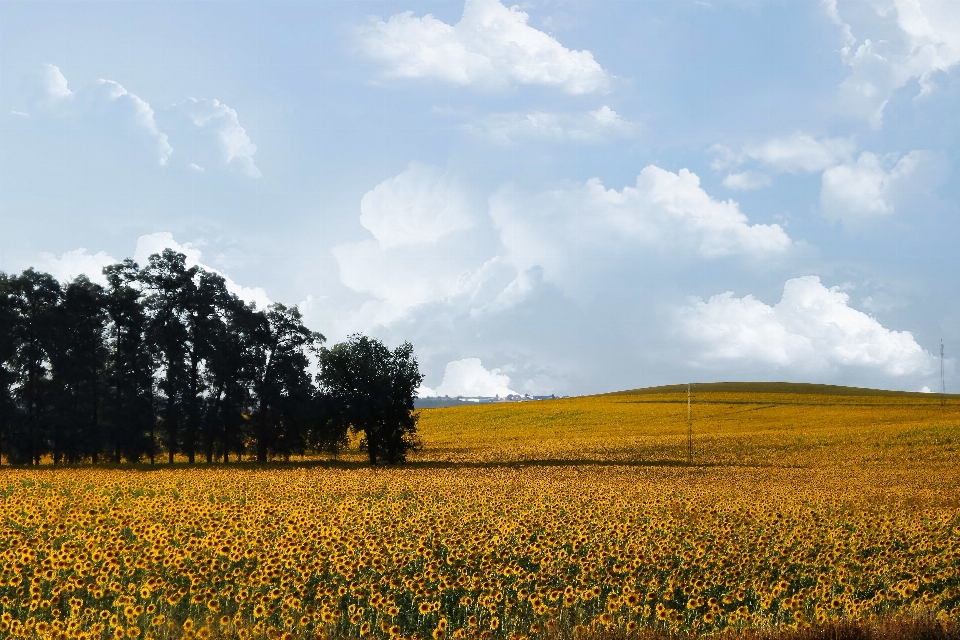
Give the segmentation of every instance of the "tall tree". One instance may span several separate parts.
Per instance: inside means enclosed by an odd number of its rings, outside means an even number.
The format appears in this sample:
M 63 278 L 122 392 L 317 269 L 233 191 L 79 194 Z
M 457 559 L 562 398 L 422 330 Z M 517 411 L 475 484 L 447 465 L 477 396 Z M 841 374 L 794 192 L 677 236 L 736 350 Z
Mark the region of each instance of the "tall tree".
M 201 272 L 199 290 L 202 299 L 206 301 L 208 313 L 200 327 L 203 336 L 201 353 L 205 364 L 205 392 L 203 400 L 202 443 L 207 462 L 211 463 L 218 453 L 227 462 L 231 451 L 239 453 L 243 447 L 241 428 L 245 411 L 249 408 L 250 388 L 253 381 L 253 367 L 254 361 L 253 340 L 265 322 L 263 314 L 257 314 L 235 295 L 228 292 L 221 276 L 207 272 Z
M 6 453 L 12 429 L 19 416 L 19 409 L 14 397 L 14 385 L 16 378 L 14 371 L 15 339 L 16 318 L 14 308 L 14 297 L 9 276 L 0 271 L 0 462 Z
M 321 348 L 319 381 L 323 389 L 333 399 L 342 415 L 342 423 L 363 434 L 371 466 L 380 460 L 390 463 L 404 462 L 408 453 L 420 447 L 416 429 L 418 414 L 414 412 L 414 400 L 417 388 L 423 380 L 410 343 L 406 341 L 392 352 L 379 340 L 356 334 L 330 349 Z
M 60 285 L 53 277 L 30 268 L 10 280 L 11 306 L 14 314 L 12 363 L 16 382 L 15 396 L 21 408 L 21 418 L 13 425 L 7 457 L 13 462 L 38 465 L 42 455 L 46 453 L 51 414 L 49 393 L 52 383 L 50 367 L 50 354 L 53 349 L 53 337 L 57 328 L 55 324 L 56 312 L 62 293 Z
M 89 457 L 95 462 L 105 442 L 101 428 L 107 360 L 106 329 L 107 320 L 103 288 L 81 275 L 64 288 L 61 302 L 54 312 L 55 330 L 52 334 L 50 355 L 53 377 L 52 382 L 55 414 L 52 418 L 49 436 L 54 463 L 79 461 L 83 457 Z
M 150 255 L 148 264 L 137 277 L 148 290 L 145 305 L 148 311 L 148 341 L 161 368 L 161 376 L 158 385 L 161 395 L 161 422 L 169 463 L 173 464 L 177 451 L 194 451 L 192 443 L 195 434 L 186 432 L 185 425 L 191 417 L 193 400 L 190 396 L 192 390 L 191 369 L 196 345 L 190 345 L 189 310 L 196 286 L 194 280 L 198 271 L 196 267 L 186 268 L 185 255 L 166 248 L 161 254 Z
M 266 314 L 267 322 L 255 338 L 256 371 L 254 381 L 254 413 L 252 417 L 253 435 L 256 442 L 258 461 L 265 462 L 271 451 L 285 456 L 302 451 L 309 439 L 311 407 L 315 394 L 308 369 L 310 362 L 309 356 L 325 339 L 321 334 L 311 331 L 303 325 L 301 313 L 295 308 L 274 303 Z
M 148 321 L 138 281 L 140 267 L 131 259 L 103 268 L 108 284 L 105 296 L 105 306 L 109 316 L 110 356 L 108 383 L 109 390 L 106 408 L 107 423 L 106 446 L 115 463 L 119 463 L 122 456 L 133 462 L 147 454 L 152 465 L 155 461 L 156 427 L 153 386 L 154 363 L 147 338 Z

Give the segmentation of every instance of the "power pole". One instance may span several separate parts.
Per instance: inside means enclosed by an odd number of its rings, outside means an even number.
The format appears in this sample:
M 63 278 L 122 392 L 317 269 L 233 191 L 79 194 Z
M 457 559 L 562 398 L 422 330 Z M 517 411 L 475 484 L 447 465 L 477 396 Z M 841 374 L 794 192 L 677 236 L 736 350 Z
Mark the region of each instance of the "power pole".
M 692 428 L 692 405 L 691 384 L 688 382 L 687 389 L 687 402 L 688 414 L 687 418 L 688 426 L 688 464 L 693 465 L 693 451 Z

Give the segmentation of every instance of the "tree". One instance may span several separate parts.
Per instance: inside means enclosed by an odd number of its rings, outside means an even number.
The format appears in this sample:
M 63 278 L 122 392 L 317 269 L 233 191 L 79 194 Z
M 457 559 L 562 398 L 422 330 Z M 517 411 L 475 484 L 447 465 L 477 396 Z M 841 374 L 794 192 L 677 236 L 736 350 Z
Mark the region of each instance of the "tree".
M 301 313 L 295 308 L 274 303 L 266 314 L 266 321 L 254 337 L 256 356 L 254 395 L 253 436 L 256 441 L 258 461 L 265 462 L 270 451 L 286 456 L 302 452 L 308 442 L 311 423 L 311 408 L 315 395 L 311 377 L 307 370 L 310 362 L 309 355 L 325 339 L 321 334 L 311 331 L 303 325 Z
M 101 425 L 108 352 L 106 341 L 107 316 L 103 288 L 81 275 L 63 289 L 62 299 L 54 314 L 56 330 L 52 333 L 50 359 L 52 366 L 52 403 L 54 412 L 49 433 L 51 450 L 55 465 L 62 461 L 77 462 L 82 458 L 90 457 L 95 463 L 104 443 Z
M 208 463 L 212 462 L 217 452 L 226 463 L 231 452 L 242 453 L 244 447 L 243 429 L 251 401 L 251 389 L 256 378 L 257 338 L 267 333 L 265 314 L 257 312 L 233 294 L 227 292 L 222 278 L 214 276 L 220 278 L 215 302 L 217 322 L 211 322 L 208 333 L 208 344 L 205 351 L 207 358 L 208 395 L 204 415 L 203 443 Z
M 0 272 L 0 461 L 5 452 L 13 427 L 19 417 L 19 408 L 15 400 L 13 387 L 16 380 L 13 360 L 16 353 L 14 335 L 16 319 L 14 308 L 14 300 L 10 279 L 5 273 Z
M 162 398 L 161 406 L 162 426 L 169 463 L 173 464 L 176 451 L 185 450 L 192 457 L 194 433 L 190 430 L 198 425 L 188 425 L 196 398 L 190 396 L 194 388 L 191 368 L 196 359 L 196 342 L 191 340 L 190 307 L 196 285 L 194 281 L 198 267 L 186 268 L 185 255 L 166 248 L 161 254 L 150 255 L 148 265 L 138 274 L 138 279 L 149 291 L 145 302 L 148 313 L 147 333 L 154 357 L 162 368 L 162 376 L 158 383 Z
M 418 414 L 414 412 L 414 400 L 417 388 L 423 380 L 410 343 L 406 342 L 391 352 L 381 341 L 355 334 L 332 348 L 320 350 L 320 369 L 319 380 L 324 391 L 331 397 L 339 411 L 342 424 L 362 433 L 371 465 L 376 465 L 379 460 L 389 463 L 403 463 L 409 452 L 420 447 L 416 429 Z
M 51 418 L 49 393 L 52 385 L 50 355 L 53 350 L 53 337 L 55 333 L 56 310 L 61 301 L 62 291 L 58 282 L 51 275 L 30 269 L 8 281 L 11 308 L 14 319 L 12 335 L 13 345 L 12 369 L 15 376 L 15 397 L 20 407 L 20 419 L 15 422 L 10 434 L 8 458 L 11 462 L 39 465 L 41 456 L 46 453 L 48 434 Z
M 129 462 L 138 460 L 148 454 L 151 464 L 155 463 L 155 435 L 156 419 L 154 407 L 153 381 L 154 363 L 147 338 L 147 316 L 142 301 L 143 295 L 137 285 L 139 266 L 130 258 L 122 262 L 105 267 L 103 271 L 108 283 L 105 299 L 105 306 L 110 319 L 110 355 L 106 409 L 106 449 L 112 453 L 113 461 L 119 463 L 123 455 Z

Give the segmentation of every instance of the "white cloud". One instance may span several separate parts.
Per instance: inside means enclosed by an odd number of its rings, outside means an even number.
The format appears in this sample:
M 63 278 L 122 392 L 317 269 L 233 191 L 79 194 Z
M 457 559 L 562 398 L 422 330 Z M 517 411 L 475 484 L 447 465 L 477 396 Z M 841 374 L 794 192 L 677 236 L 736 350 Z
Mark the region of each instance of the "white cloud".
M 479 358 L 466 358 L 461 360 L 450 362 L 446 365 L 443 379 L 440 385 L 434 389 L 422 386 L 418 390 L 418 396 L 423 397 L 449 396 L 478 397 L 504 397 L 517 394 L 510 387 L 510 377 L 496 368 L 487 371 L 483 366 Z
M 477 223 L 470 198 L 465 189 L 455 181 L 451 174 L 437 167 L 411 161 L 407 170 L 398 175 L 383 182 L 363 196 L 360 206 L 361 213 L 360 222 L 377 240 L 380 246 L 386 248 L 411 244 L 431 243 L 451 233 L 472 228 Z
M 634 187 L 625 187 L 620 191 L 605 188 L 599 179 L 593 178 L 582 186 L 529 195 L 512 188 L 503 188 L 491 197 L 490 212 L 506 250 L 506 257 L 522 271 L 535 267 L 542 267 L 545 279 L 563 287 L 586 271 L 594 271 L 618 255 L 638 253 L 642 248 L 710 259 L 738 255 L 754 258 L 782 254 L 792 246 L 792 241 L 779 225 L 751 224 L 736 202 L 714 200 L 702 189 L 698 177 L 684 168 L 676 174 L 651 165 L 642 170 Z
M 846 45 L 841 52 L 844 63 L 850 67 L 850 74 L 840 86 L 841 101 L 850 112 L 866 119 L 875 127 L 881 126 L 885 106 L 894 93 L 915 79 L 919 83 L 921 96 L 930 94 L 935 87 L 934 75 L 940 71 L 946 71 L 960 62 L 960 4 L 954 0 L 875 0 L 865 3 L 859 1 L 838 3 L 834 0 L 828 0 L 825 5 L 828 14 L 843 30 Z M 869 36 L 860 41 L 854 35 L 854 28 L 859 29 L 870 30 Z M 855 28 L 844 19 L 847 13 L 859 24 Z M 872 10 L 871 19 L 857 14 L 865 10 Z
M 759 144 L 748 145 L 743 149 L 744 156 L 758 161 L 778 171 L 794 173 L 801 172 L 818 172 L 850 158 L 856 147 L 854 140 L 849 138 L 823 138 L 817 139 L 809 135 L 798 132 L 792 135 L 771 139 Z
M 769 177 L 762 173 L 754 171 L 744 171 L 744 172 L 728 174 L 723 181 L 722 184 L 729 189 L 745 191 L 759 189 L 769 185 L 771 181 Z
M 360 223 L 373 235 L 373 239 L 340 244 L 331 249 L 339 268 L 341 283 L 353 291 L 373 297 L 348 319 L 362 329 L 395 321 L 415 306 L 462 296 L 471 297 L 484 288 L 492 278 L 511 280 L 515 274 L 503 275 L 503 271 L 512 267 L 494 262 L 485 265 L 498 249 L 492 244 L 488 218 L 483 213 L 482 200 L 474 195 L 449 172 L 438 167 L 412 162 L 404 172 L 383 182 L 365 194 L 361 201 Z
M 115 81 L 100 78 L 93 87 L 87 87 L 75 92 L 69 89 L 67 80 L 57 65 L 43 64 L 37 72 L 27 78 L 35 105 L 43 112 L 61 117 L 69 116 L 87 118 L 103 111 L 109 105 L 121 105 L 119 111 L 108 112 L 107 118 L 130 119 L 134 129 L 143 132 L 153 140 L 157 151 L 159 165 L 165 166 L 173 152 L 167 134 L 161 131 L 156 123 L 155 112 L 147 102 Z M 24 116 L 29 114 L 16 112 Z
M 912 151 L 892 163 L 890 156 L 881 157 L 869 152 L 862 153 L 855 163 L 842 164 L 827 170 L 823 173 L 820 199 L 821 209 L 827 216 L 850 221 L 890 215 L 894 213 L 898 201 L 904 201 L 906 196 L 916 193 L 937 180 L 939 169 L 936 158 L 928 152 Z
M 802 172 L 810 173 L 819 172 L 842 162 L 850 160 L 856 148 L 855 141 L 851 138 L 817 138 L 801 132 L 797 132 L 790 135 L 774 138 L 758 143 L 746 144 L 740 152 L 735 152 L 722 145 L 715 145 L 711 149 L 716 156 L 711 165 L 714 170 L 721 170 L 740 165 L 751 160 L 761 164 L 777 172 L 797 173 Z
M 572 94 L 582 94 L 607 89 L 611 77 L 595 60 L 589 51 L 568 50 L 552 37 L 528 25 L 528 15 L 515 6 L 508 8 L 496 0 L 466 0 L 461 21 L 451 26 L 430 15 L 416 17 L 410 11 L 391 16 L 386 22 L 377 18 L 360 30 L 360 38 L 366 53 L 383 64 L 385 76 L 389 78 L 433 79 L 463 86 L 500 87 L 513 84 L 553 86 Z
M 58 67 L 52 64 L 46 63 L 41 68 L 39 75 L 39 86 L 42 96 L 41 101 L 46 103 L 48 106 L 73 97 L 74 93 L 69 89 L 67 80 Z
M 201 166 L 200 166 L 195 163 L 189 163 L 189 168 L 198 173 L 202 173 L 206 170 Z
M 235 110 L 215 99 L 196 99 L 191 97 L 183 104 L 184 108 L 196 126 L 216 134 L 224 163 L 237 166 L 247 176 L 253 178 L 262 178 L 262 173 L 253 160 L 258 147 L 251 140 L 245 129 L 240 125 L 238 115 Z
M 62 253 L 58 259 L 54 254 L 44 253 L 40 254 L 41 259 L 38 265 L 39 270 L 49 273 L 62 282 L 68 282 L 80 275 L 86 275 L 90 281 L 106 286 L 107 282 L 102 273 L 103 267 L 119 262 L 102 250 L 94 254 L 89 254 L 84 247 Z
M 499 144 L 511 144 L 528 140 L 543 140 L 558 142 L 598 143 L 617 138 L 625 138 L 634 135 L 636 131 L 636 125 L 626 120 L 606 105 L 596 110 L 579 114 L 546 112 L 493 114 L 482 119 L 479 123 L 467 126 L 468 130 L 480 136 Z
M 690 350 L 690 363 L 699 367 L 726 370 L 731 366 L 774 372 L 779 376 L 826 376 L 852 370 L 889 378 L 920 377 L 932 374 L 937 360 L 922 348 L 908 331 L 896 331 L 885 328 L 875 319 L 849 306 L 849 296 L 837 287 L 826 288 L 816 276 L 806 276 L 786 281 L 781 301 L 772 307 L 749 295 L 738 299 L 730 292 L 714 296 L 706 302 L 698 298 L 677 312 L 678 328 L 695 347 Z
M 136 124 L 146 130 L 156 140 L 160 165 L 165 166 L 174 149 L 169 143 L 168 136 L 158 129 L 155 119 L 155 113 L 149 104 L 136 95 L 129 92 L 121 85 L 111 80 L 99 79 L 98 84 L 105 90 L 106 100 L 111 101 L 123 100 L 127 102 L 132 109 Z
M 605 188 L 597 178 L 579 186 L 538 193 L 524 192 L 507 185 L 490 196 L 485 216 L 442 170 L 413 163 L 408 170 L 376 187 L 363 197 L 361 221 L 375 238 L 338 245 L 331 250 L 339 268 L 342 285 L 369 298 L 349 318 L 361 328 L 392 324 L 416 307 L 437 302 L 473 318 L 500 313 L 523 302 L 543 281 L 576 298 L 620 265 L 638 265 L 641 251 L 650 258 L 670 261 L 740 256 L 755 260 L 785 254 L 794 244 L 779 225 L 751 224 L 734 201 L 717 201 L 702 191 L 697 176 L 684 169 L 675 174 L 650 165 L 639 174 L 636 185 L 619 191 Z
M 191 243 L 180 244 L 175 241 L 172 234 L 168 232 L 159 232 L 139 237 L 133 259 L 142 267 L 148 263 L 149 256 L 159 253 L 168 248 L 185 255 L 185 260 L 187 267 L 197 266 L 208 271 L 218 274 L 224 278 L 226 289 L 248 303 L 254 302 L 259 310 L 264 310 L 272 303 L 263 289 L 258 287 L 253 288 L 241 286 L 223 272 L 201 262 L 202 254 L 199 248 Z

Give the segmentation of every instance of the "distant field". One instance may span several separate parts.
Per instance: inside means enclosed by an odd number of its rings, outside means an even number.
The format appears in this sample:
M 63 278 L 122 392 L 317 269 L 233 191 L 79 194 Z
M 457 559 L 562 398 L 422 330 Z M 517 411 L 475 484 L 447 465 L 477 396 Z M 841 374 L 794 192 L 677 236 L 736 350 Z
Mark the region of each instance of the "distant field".
M 958 619 L 960 609 L 960 399 L 935 396 L 773 385 L 696 386 L 693 408 L 694 464 L 687 465 L 687 388 L 663 388 L 581 398 L 423 410 L 420 418 L 424 448 L 406 468 L 370 469 L 359 467 L 360 454 L 289 468 L 228 467 L 134 471 L 90 469 L 0 471 L 0 555 L 0 635 L 15 637 L 262 637 L 530 638 L 652 631 L 708 634 L 725 630 L 784 630 L 897 616 Z

